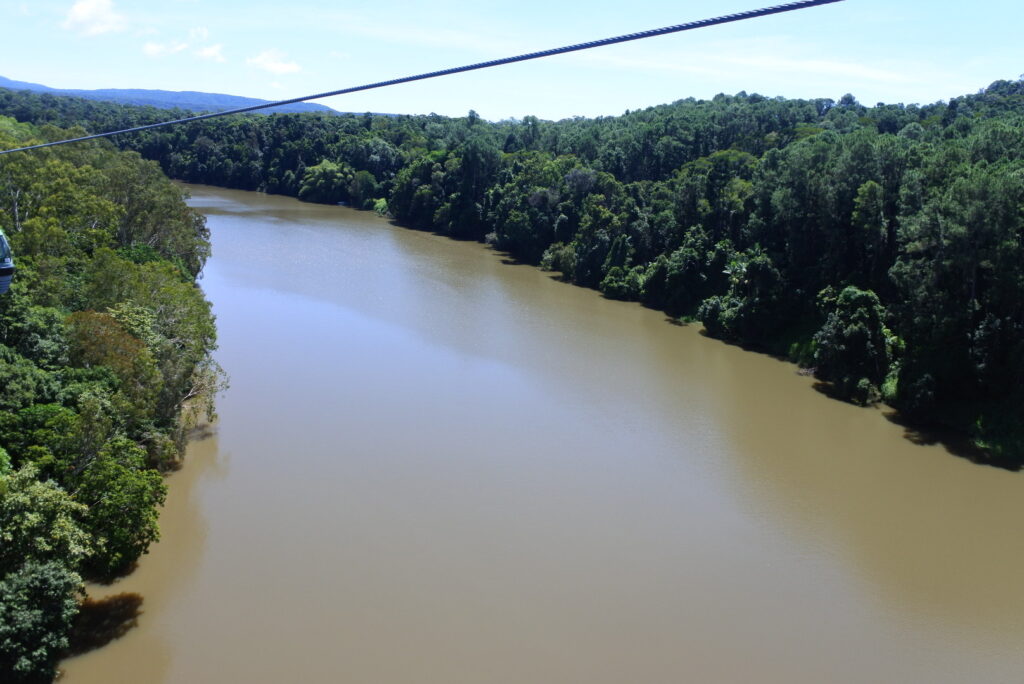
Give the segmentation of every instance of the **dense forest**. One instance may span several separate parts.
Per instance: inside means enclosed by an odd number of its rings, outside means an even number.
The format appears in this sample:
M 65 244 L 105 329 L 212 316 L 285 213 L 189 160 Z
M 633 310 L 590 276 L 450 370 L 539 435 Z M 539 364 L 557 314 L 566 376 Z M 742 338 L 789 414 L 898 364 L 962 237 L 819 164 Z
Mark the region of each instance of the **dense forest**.
M 215 328 L 210 306 L 195 283 L 210 250 L 204 218 L 185 206 L 181 190 L 168 180 L 156 164 L 105 142 L 0 157 L 0 227 L 9 238 L 17 258 L 17 271 L 10 291 L 0 297 L 0 681 L 51 681 L 57 659 L 68 651 L 70 633 L 84 598 L 83 579 L 108 580 L 126 572 L 159 536 L 158 512 L 167 491 L 161 473 L 179 462 L 188 430 L 209 410 L 223 376 L 209 355 L 215 346 Z M 67 134 L 50 126 L 43 130 L 0 116 L 0 148 L 6 149 Z
M 468 117 L 288 114 L 226 117 L 119 137 L 116 143 L 158 163 L 167 174 L 186 181 L 284 194 L 315 202 L 343 203 L 388 214 L 403 225 L 464 239 L 487 241 L 519 260 L 559 272 L 570 282 L 665 311 L 680 321 L 700 321 L 711 336 L 790 358 L 811 370 L 831 395 L 861 404 L 888 402 L 906 421 L 966 437 L 982 459 L 1019 468 L 1024 458 L 1024 439 L 1018 426 L 1024 375 L 1024 276 L 1024 81 L 1000 81 L 975 94 L 932 105 L 862 105 L 850 94 L 839 99 L 789 100 L 742 93 L 705 100 L 690 99 L 611 117 L 550 122 L 534 118 L 490 123 L 470 112 Z M 167 112 L 0 90 L 0 112 L 39 125 L 79 126 L 91 132 L 160 121 Z
M 12 90 L 26 90 L 60 96 L 68 96 L 128 105 L 149 106 L 166 109 L 181 109 L 199 111 L 220 111 L 266 104 L 267 100 L 220 94 L 191 91 L 176 91 L 129 89 L 72 90 L 52 88 L 41 84 L 13 80 L 0 76 L 0 87 Z M 274 108 L 267 111 L 286 112 L 321 112 L 331 114 L 337 114 L 334 110 L 316 103 L 298 103 Z
M 667 312 L 681 322 L 698 321 L 715 337 L 788 358 L 812 371 L 828 394 L 857 404 L 889 403 L 910 423 L 963 436 L 980 459 L 1019 469 L 1024 461 L 1024 439 L 1019 420 L 1024 392 L 1024 81 L 1000 81 L 973 95 L 924 106 L 860 105 L 855 98 L 790 100 L 745 94 L 679 102 L 599 119 L 484 121 L 477 117 L 286 114 L 235 116 L 150 131 L 105 141 L 0 157 L 0 227 L 11 241 L 19 268 L 10 292 L 0 297 L 0 680 L 30 682 L 51 680 L 83 601 L 83 578 L 106 580 L 126 571 L 158 536 L 157 514 L 166 492 L 161 473 L 177 464 L 188 432 L 224 380 L 210 355 L 217 339 L 209 304 L 195 283 L 210 250 L 205 224 L 164 174 L 186 181 L 283 194 L 314 202 L 343 203 L 388 215 L 404 226 L 492 244 L 518 260 L 560 273 L 566 281 Z M 165 120 L 167 111 L 0 89 L 0 128 L 0 149 Z
M 700 320 L 711 335 L 787 356 L 811 369 L 837 397 L 864 404 L 885 400 L 917 424 L 947 427 L 966 435 L 994 460 L 1018 462 L 1024 449 L 1015 422 L 1021 403 L 1024 285 L 1020 254 L 1024 196 L 1024 82 L 1002 81 L 974 95 L 925 106 L 861 105 L 852 97 L 794 101 L 742 93 L 706 101 L 688 100 L 613 117 L 546 122 L 533 118 L 489 124 L 478 117 L 285 115 L 230 117 L 121 137 L 119 144 L 159 163 L 170 176 L 193 182 L 291 195 L 312 202 L 343 202 L 388 213 L 402 224 L 464 239 L 486 240 L 520 260 L 558 271 L 570 282 L 600 290 L 608 297 L 639 301 L 685 320 Z M 159 120 L 165 112 L 0 90 L 0 111 L 26 121 L 108 130 Z

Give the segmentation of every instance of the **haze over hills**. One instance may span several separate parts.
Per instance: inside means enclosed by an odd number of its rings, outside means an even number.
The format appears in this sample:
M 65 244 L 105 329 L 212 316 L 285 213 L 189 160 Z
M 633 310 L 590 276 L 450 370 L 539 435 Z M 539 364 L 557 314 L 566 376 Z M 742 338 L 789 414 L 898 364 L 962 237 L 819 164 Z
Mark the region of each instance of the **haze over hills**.
M 16 90 L 26 90 L 56 95 L 71 96 L 130 105 L 151 106 L 163 109 L 172 109 L 177 108 L 197 112 L 220 111 L 267 103 L 268 100 L 231 95 L 190 91 L 174 91 L 135 89 L 101 89 L 93 90 L 57 89 L 35 83 L 16 81 L 0 76 L 0 87 Z M 264 110 L 265 113 L 283 112 L 318 112 L 332 114 L 341 113 L 324 105 L 312 103 L 297 103 Z

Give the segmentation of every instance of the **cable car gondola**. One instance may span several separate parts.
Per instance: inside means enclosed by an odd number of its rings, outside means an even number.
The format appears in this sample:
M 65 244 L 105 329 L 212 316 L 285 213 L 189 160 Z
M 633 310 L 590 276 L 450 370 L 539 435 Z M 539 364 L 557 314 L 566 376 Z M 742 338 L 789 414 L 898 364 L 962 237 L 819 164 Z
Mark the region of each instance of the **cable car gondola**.
M 6 237 L 2 231 L 0 231 L 0 294 L 4 294 L 8 291 L 15 269 L 13 255 Z

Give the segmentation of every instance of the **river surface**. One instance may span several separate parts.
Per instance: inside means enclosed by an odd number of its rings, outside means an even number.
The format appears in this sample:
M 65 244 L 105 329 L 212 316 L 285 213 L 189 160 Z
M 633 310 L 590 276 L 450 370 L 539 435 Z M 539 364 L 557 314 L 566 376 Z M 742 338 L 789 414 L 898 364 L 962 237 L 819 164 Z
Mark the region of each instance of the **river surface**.
M 1024 476 L 972 464 L 936 446 L 917 446 L 880 412 L 828 400 L 790 365 L 705 338 L 696 326 L 671 326 L 662 314 L 558 282 L 535 268 L 503 263 L 501 255 L 484 247 L 391 226 L 372 214 L 256 194 L 194 186 L 192 205 L 207 214 L 215 248 L 202 283 L 219 319 L 219 361 L 232 377 L 213 434 L 192 444 L 184 470 L 171 476 L 162 539 L 129 577 L 92 595 L 138 592 L 145 596 L 138 627 L 107 647 L 64 662 L 66 684 L 126 682 L 344 682 L 367 684 L 959 683 L 1024 682 Z

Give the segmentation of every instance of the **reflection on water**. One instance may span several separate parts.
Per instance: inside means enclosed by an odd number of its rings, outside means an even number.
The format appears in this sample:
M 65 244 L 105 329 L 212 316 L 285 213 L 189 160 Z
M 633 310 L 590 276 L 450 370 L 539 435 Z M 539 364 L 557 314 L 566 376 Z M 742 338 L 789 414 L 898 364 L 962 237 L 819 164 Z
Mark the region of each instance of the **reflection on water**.
M 222 344 L 217 357 L 232 377 L 215 437 L 194 444 L 187 468 L 172 477 L 163 540 L 134 574 L 109 590 L 144 595 L 138 627 L 107 647 L 67 661 L 67 682 L 351 681 L 356 682 L 1020 682 L 1024 671 L 1024 590 L 1016 580 L 1023 566 L 1021 476 L 950 457 L 942 448 L 912 445 L 882 414 L 827 400 L 788 365 L 703 338 L 696 326 L 667 326 L 663 315 L 562 284 L 530 266 L 510 266 L 485 248 L 393 227 L 372 215 L 275 197 L 196 187 L 194 204 L 209 215 L 215 252 L 202 282 L 215 306 Z

